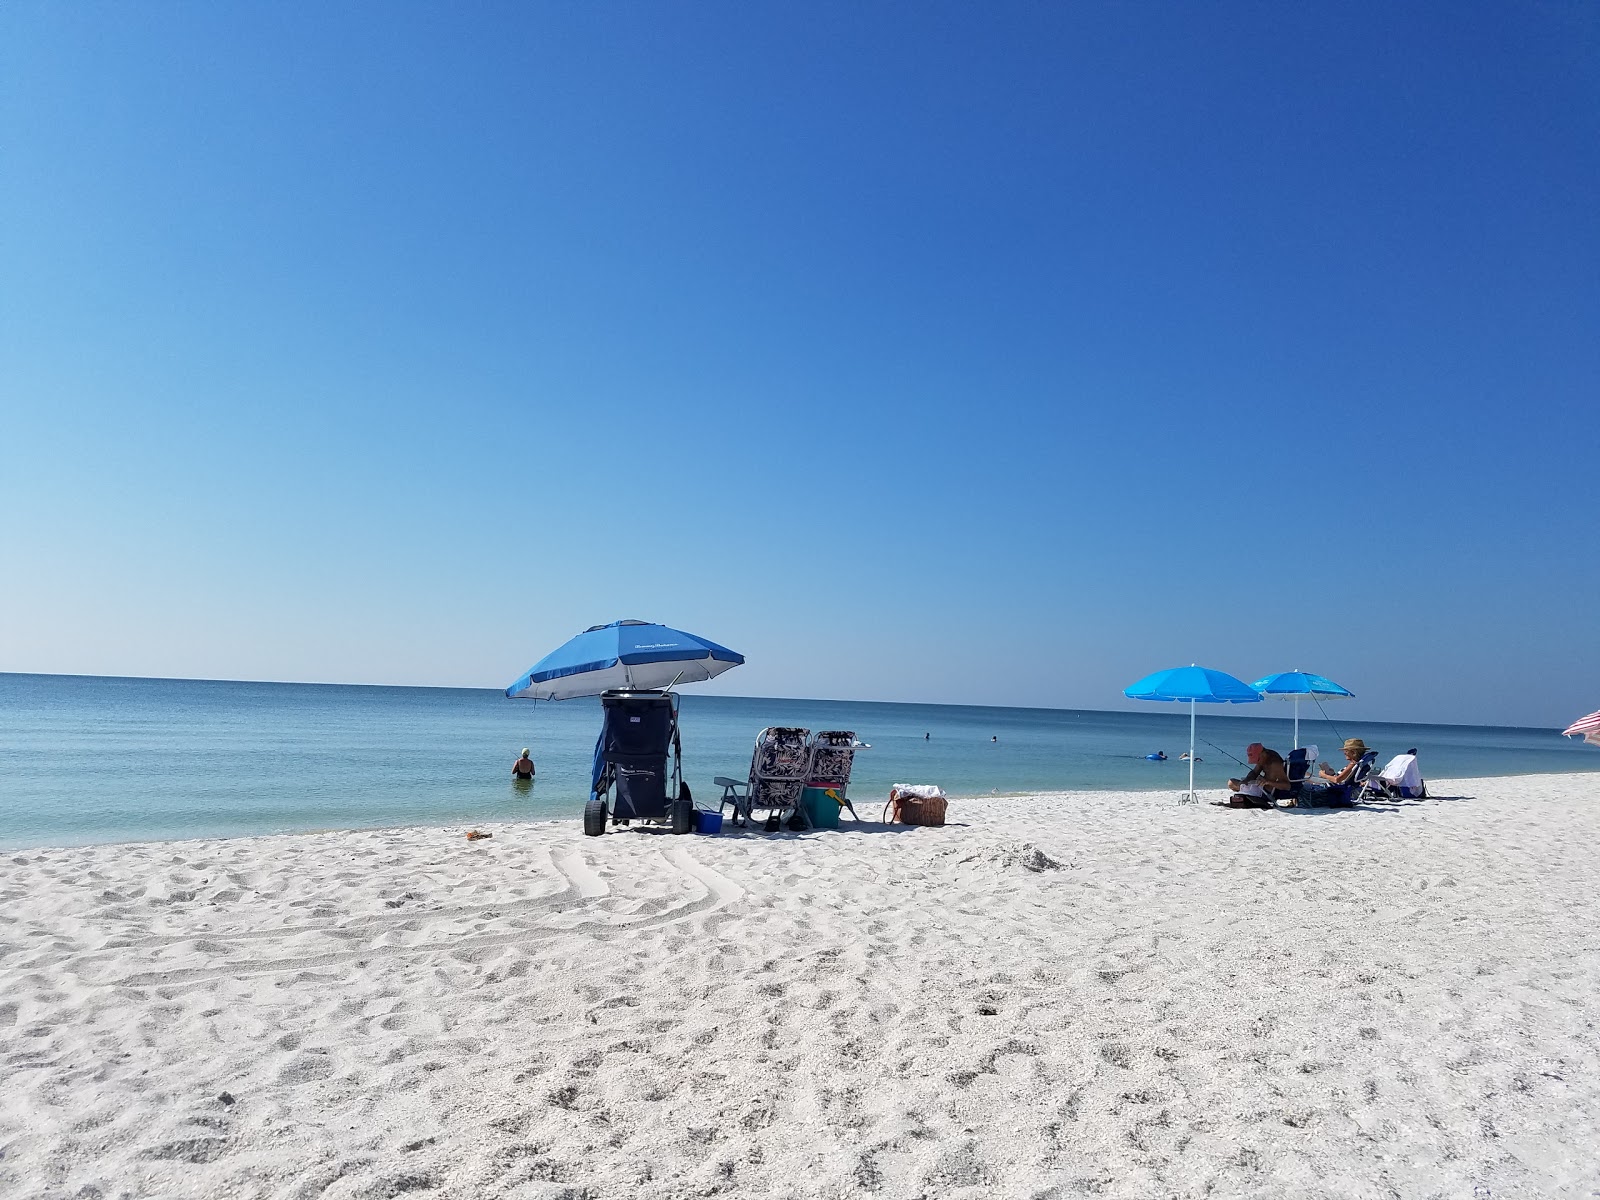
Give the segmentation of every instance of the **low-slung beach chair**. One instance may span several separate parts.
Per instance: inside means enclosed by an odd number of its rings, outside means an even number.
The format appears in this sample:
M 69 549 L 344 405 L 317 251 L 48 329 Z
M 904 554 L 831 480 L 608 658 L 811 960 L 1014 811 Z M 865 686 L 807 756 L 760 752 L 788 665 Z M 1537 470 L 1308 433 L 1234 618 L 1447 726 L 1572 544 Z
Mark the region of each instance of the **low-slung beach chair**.
M 1365 795 L 1366 782 L 1376 759 L 1376 751 L 1369 751 L 1359 760 L 1350 779 L 1343 784 L 1334 784 L 1308 777 L 1310 768 L 1316 762 L 1316 747 L 1292 750 L 1286 761 L 1291 788 L 1290 794 L 1277 800 L 1278 807 L 1350 807 Z
M 834 795 L 842 809 L 847 810 L 858 823 L 861 819 L 847 795 L 853 764 L 853 758 L 858 742 L 854 731 L 819 731 L 810 738 L 808 745 L 809 760 L 806 775 L 806 787 L 816 789 L 823 789 Z
M 1298 803 L 1304 789 L 1304 783 L 1310 769 L 1317 757 L 1317 750 L 1315 746 L 1292 749 L 1286 759 L 1286 772 L 1290 787 L 1288 792 L 1278 794 L 1273 800 L 1280 807 L 1289 807 Z
M 751 819 L 755 810 L 767 810 L 769 830 L 781 828 L 786 816 L 804 828 L 812 828 L 801 804 L 801 797 L 810 763 L 809 730 L 795 727 L 769 727 L 761 731 L 755 742 L 744 802 L 746 820 Z
M 1307 797 L 1317 805 L 1331 807 L 1351 807 L 1366 795 L 1366 783 L 1378 756 L 1376 750 L 1368 750 L 1358 761 L 1351 776 L 1345 783 L 1328 785 L 1307 793 Z
M 749 822 L 751 815 L 747 780 L 739 780 L 724 776 L 715 776 L 714 785 L 723 788 L 718 810 L 719 814 L 731 807 L 733 811 L 731 825 L 742 826 Z
M 1426 797 L 1426 787 L 1418 765 L 1416 748 L 1412 748 L 1405 753 L 1392 758 L 1381 771 L 1374 772 L 1364 782 L 1358 799 L 1399 801 L 1405 799 L 1418 799 Z

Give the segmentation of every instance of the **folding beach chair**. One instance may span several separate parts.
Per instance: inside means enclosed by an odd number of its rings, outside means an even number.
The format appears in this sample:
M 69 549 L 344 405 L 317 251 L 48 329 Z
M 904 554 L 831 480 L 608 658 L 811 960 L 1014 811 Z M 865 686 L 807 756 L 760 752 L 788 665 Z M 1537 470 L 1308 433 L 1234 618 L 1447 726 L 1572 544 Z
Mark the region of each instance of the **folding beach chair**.
M 1358 761 L 1350 779 L 1343 784 L 1333 784 L 1309 777 L 1310 768 L 1316 762 L 1317 752 L 1316 746 L 1293 750 L 1286 761 L 1292 789 L 1289 800 L 1279 800 L 1279 807 L 1303 806 L 1312 807 L 1351 807 L 1366 795 L 1366 782 L 1376 760 L 1376 751 L 1369 751 Z
M 714 785 L 723 788 L 718 810 L 719 814 L 729 807 L 733 810 L 731 825 L 736 826 L 744 826 L 750 821 L 751 817 L 747 780 L 739 780 L 724 776 L 715 776 Z
M 745 797 L 732 797 L 737 822 L 742 798 L 745 820 L 751 820 L 756 810 L 763 809 L 768 811 L 767 826 L 769 832 L 783 827 L 786 812 L 791 824 L 798 823 L 802 829 L 813 827 L 800 802 L 810 762 L 809 730 L 795 727 L 769 727 L 760 732 L 754 746 Z M 724 784 L 724 804 L 729 803 L 732 789 L 724 778 L 718 780 Z
M 1314 793 L 1322 804 L 1331 807 L 1351 807 L 1365 798 L 1367 781 L 1378 756 L 1376 750 L 1368 750 L 1358 761 L 1354 772 L 1344 784 L 1331 785 Z
M 1292 749 L 1286 759 L 1286 769 L 1290 787 L 1288 792 L 1279 794 L 1274 800 L 1279 807 L 1291 807 L 1298 803 L 1303 791 L 1304 782 L 1311 766 L 1316 760 L 1317 751 L 1314 747 Z
M 1418 765 L 1416 748 L 1412 748 L 1403 754 L 1397 755 L 1381 770 L 1368 777 L 1364 782 L 1360 799 L 1399 801 L 1405 799 L 1418 799 L 1426 797 L 1426 787 Z
M 845 792 L 850 780 L 857 740 L 854 731 L 820 731 L 811 737 L 808 744 L 809 761 L 805 777 L 807 789 L 820 789 L 834 797 L 841 809 L 848 810 L 853 819 L 859 823 L 861 819 Z

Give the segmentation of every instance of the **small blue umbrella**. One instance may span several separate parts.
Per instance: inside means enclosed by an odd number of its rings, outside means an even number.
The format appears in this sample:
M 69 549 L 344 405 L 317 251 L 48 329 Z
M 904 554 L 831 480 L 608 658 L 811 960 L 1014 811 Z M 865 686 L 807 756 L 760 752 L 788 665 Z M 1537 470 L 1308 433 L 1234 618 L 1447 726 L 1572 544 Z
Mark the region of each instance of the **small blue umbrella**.
M 1189 790 L 1182 799 L 1197 801 L 1194 783 L 1195 733 L 1195 705 L 1201 703 L 1242 703 L 1261 702 L 1260 694 L 1242 681 L 1224 672 L 1192 665 L 1155 672 L 1123 690 L 1125 695 L 1133 699 L 1154 701 L 1187 702 L 1190 707 Z
M 598 695 L 611 689 L 655 689 L 672 687 L 675 683 L 706 681 L 744 662 L 744 656 L 708 640 L 663 625 L 633 620 L 625 620 L 589 628 L 547 655 L 506 690 L 507 697 L 555 700 Z
M 1250 686 L 1259 693 L 1293 699 L 1295 704 L 1294 727 L 1294 746 L 1299 747 L 1298 728 L 1298 707 L 1301 696 L 1353 697 L 1353 693 L 1339 684 L 1319 675 L 1294 670 L 1270 675 L 1254 682 Z

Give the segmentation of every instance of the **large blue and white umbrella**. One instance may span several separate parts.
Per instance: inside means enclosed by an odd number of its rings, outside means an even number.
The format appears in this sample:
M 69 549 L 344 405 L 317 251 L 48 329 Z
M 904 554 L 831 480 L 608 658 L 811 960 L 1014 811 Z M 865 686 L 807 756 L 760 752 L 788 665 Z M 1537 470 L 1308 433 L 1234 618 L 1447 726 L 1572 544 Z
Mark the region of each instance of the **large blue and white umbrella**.
M 1254 682 L 1251 687 L 1262 694 L 1293 700 L 1295 705 L 1294 716 L 1294 746 L 1299 747 L 1298 728 L 1298 707 L 1301 696 L 1319 697 L 1323 696 L 1353 698 L 1354 694 L 1339 684 L 1319 675 L 1296 670 L 1270 675 Z
M 1125 689 L 1123 693 L 1131 699 L 1172 702 L 1187 702 L 1190 708 L 1189 789 L 1181 799 L 1197 801 L 1194 779 L 1195 741 L 1195 705 L 1201 703 L 1245 703 L 1260 702 L 1261 696 L 1246 683 L 1224 672 L 1192 665 L 1155 672 Z
M 558 700 L 597 695 L 612 689 L 660 689 L 680 683 L 706 681 L 744 662 L 743 656 L 709 640 L 658 624 L 630 619 L 587 629 L 544 657 L 506 690 L 507 697 Z

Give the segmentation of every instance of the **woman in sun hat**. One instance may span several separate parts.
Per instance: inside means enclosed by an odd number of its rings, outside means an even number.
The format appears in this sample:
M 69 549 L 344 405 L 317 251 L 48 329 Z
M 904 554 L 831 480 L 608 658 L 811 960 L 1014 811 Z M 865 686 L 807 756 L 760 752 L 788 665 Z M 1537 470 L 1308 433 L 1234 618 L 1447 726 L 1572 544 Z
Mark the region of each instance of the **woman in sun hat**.
M 1363 759 L 1370 752 L 1361 738 L 1350 738 L 1345 741 L 1343 747 L 1346 764 L 1341 770 L 1334 772 L 1325 765 L 1321 766 L 1321 780 L 1307 781 L 1303 786 L 1299 803 L 1306 806 L 1352 807 L 1351 793 L 1355 775 Z
M 1361 738 L 1350 738 L 1343 743 L 1343 750 L 1347 764 L 1337 772 L 1331 771 L 1326 763 L 1321 766 L 1320 773 L 1323 779 L 1333 784 L 1344 784 L 1348 782 L 1361 760 L 1368 752 L 1368 748 Z

